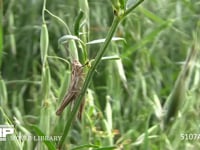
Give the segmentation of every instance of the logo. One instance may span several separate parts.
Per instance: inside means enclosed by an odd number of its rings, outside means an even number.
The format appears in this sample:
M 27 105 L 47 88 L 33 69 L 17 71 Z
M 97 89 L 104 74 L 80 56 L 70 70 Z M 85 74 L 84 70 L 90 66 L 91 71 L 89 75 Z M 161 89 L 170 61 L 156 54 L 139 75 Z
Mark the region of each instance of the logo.
M 7 135 L 12 134 L 14 134 L 14 126 L 12 125 L 0 125 L 0 141 L 6 141 L 6 139 Z
M 3 141 L 7 141 L 7 139 L 8 141 L 7 136 L 10 135 L 9 138 L 9 140 L 14 140 L 27 141 L 59 141 L 61 140 L 61 136 L 39 136 L 35 135 L 37 136 L 33 135 L 21 135 L 21 133 L 18 134 L 20 135 L 11 135 L 14 134 L 14 126 L 12 125 L 0 125 L 0 142 Z

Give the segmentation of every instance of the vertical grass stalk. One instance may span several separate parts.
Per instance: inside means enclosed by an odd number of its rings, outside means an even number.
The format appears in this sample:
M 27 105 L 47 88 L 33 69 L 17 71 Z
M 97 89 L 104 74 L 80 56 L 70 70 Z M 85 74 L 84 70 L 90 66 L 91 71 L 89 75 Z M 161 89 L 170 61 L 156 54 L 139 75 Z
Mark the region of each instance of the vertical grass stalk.
M 108 34 L 106 38 L 106 40 L 104 44 L 97 55 L 95 59 L 94 63 L 89 71 L 87 76 L 86 77 L 83 87 L 79 96 L 76 100 L 76 102 L 71 114 L 68 119 L 66 124 L 65 127 L 62 137 L 59 143 L 58 147 L 60 150 L 66 137 L 68 133 L 72 122 L 80 105 L 82 100 L 84 96 L 88 86 L 89 86 L 90 80 L 91 80 L 95 70 L 101 59 L 101 58 L 105 52 L 106 49 L 111 40 L 120 21 L 121 20 L 117 17 L 115 17 L 112 25 Z
M 45 135 L 49 135 L 50 127 L 50 106 L 49 95 L 51 83 L 51 77 L 49 68 L 47 60 L 48 50 L 49 40 L 48 29 L 45 20 L 45 14 L 46 0 L 44 0 L 42 14 L 42 23 L 40 41 L 41 58 L 42 64 L 42 74 L 41 91 L 41 95 L 42 105 L 40 113 L 40 121 L 39 126 L 41 130 Z M 39 145 L 40 147 L 40 149 L 47 149 L 43 146 L 45 145 Z
M 3 12 L 3 6 L 2 6 L 3 4 L 2 0 L 0 0 L 0 71 L 1 69 L 2 60 L 3 52 L 3 31 L 2 26 Z

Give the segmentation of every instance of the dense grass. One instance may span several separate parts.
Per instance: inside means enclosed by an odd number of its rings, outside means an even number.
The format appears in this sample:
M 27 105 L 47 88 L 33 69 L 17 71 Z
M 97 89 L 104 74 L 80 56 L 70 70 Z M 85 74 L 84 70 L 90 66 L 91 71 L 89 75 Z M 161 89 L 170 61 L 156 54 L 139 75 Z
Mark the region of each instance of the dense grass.
M 199 60 L 200 56 L 199 43 L 200 37 L 199 9 L 200 3 L 196 0 L 191 1 L 183 0 L 155 0 L 153 1 L 145 1 L 125 18 L 120 22 L 114 36 L 122 39 L 110 42 L 104 56 L 96 68 L 85 97 L 85 106 L 82 120 L 75 119 L 64 142 L 63 149 L 134 149 L 156 150 L 165 149 L 169 150 L 188 149 L 200 149 L 199 139 L 182 139 L 183 133 L 185 138 L 187 134 L 199 134 L 200 80 Z M 84 70 L 86 75 L 95 61 L 96 56 L 102 47 L 103 43 L 91 44 L 85 44 L 91 41 L 105 38 L 111 26 L 114 17 L 112 3 L 105 0 L 88 0 L 88 6 L 85 0 L 73 1 L 47 0 L 46 7 L 48 11 L 44 11 L 43 1 L 12 0 L 3 2 L 3 18 L 0 36 L 0 69 L 0 124 L 15 124 L 15 135 L 62 135 L 66 124 L 72 112 L 69 106 L 60 117 L 56 116 L 56 111 L 70 83 L 71 67 L 71 61 L 79 55 L 80 63 L 85 64 L 89 59 L 89 64 L 85 65 Z M 0 143 L 2 149 L 23 149 L 27 150 L 38 149 L 53 149 L 58 145 L 58 141 L 49 143 L 29 141 L 22 142 L 18 140 Z M 82 44 L 76 40 L 68 41 L 64 44 L 60 44 L 67 41 L 64 35 L 76 35 L 82 40 Z M 115 11 L 119 14 L 124 12 Z

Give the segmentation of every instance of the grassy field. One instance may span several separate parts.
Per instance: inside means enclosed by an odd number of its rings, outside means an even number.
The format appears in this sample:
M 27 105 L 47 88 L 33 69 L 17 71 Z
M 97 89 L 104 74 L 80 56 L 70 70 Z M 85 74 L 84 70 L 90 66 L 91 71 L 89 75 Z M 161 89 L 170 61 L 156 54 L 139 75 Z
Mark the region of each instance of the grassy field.
M 65 0 L 28 0 L 4 0 L 0 0 L 1 17 L 0 32 L 0 125 L 14 125 L 15 130 L 12 136 L 7 137 L 7 141 L 0 141 L 0 150 L 53 150 L 57 149 L 70 150 L 175 150 L 196 150 L 200 149 L 200 61 L 200 23 L 199 19 L 200 9 L 200 2 L 196 0 L 154 0 L 150 1 L 134 0 Z M 73 95 L 73 103 L 68 106 L 59 117 L 55 114 L 67 92 Z M 62 137 L 58 140 L 27 140 L 28 137 Z M 78 59 L 82 65 L 76 70 L 71 64 Z M 77 116 L 77 111 L 82 114 L 81 121 Z M 82 113 L 79 108 L 84 103 L 84 107 Z M 18 137 L 26 136 L 24 140 Z M 19 138 L 12 141 L 13 137 Z M 83 72 L 78 75 L 78 71 Z

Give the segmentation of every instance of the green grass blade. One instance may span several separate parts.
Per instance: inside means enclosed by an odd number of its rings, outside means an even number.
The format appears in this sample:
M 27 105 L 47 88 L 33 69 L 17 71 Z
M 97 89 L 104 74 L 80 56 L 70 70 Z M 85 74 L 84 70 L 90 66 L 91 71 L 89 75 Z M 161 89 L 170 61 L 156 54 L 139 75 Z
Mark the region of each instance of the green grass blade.
M 42 141 L 44 142 L 44 143 L 48 148 L 48 150 L 56 150 L 55 143 L 52 142 L 47 140 Z M 36 126 L 32 125 L 31 127 L 35 132 L 38 136 L 47 136 Z

